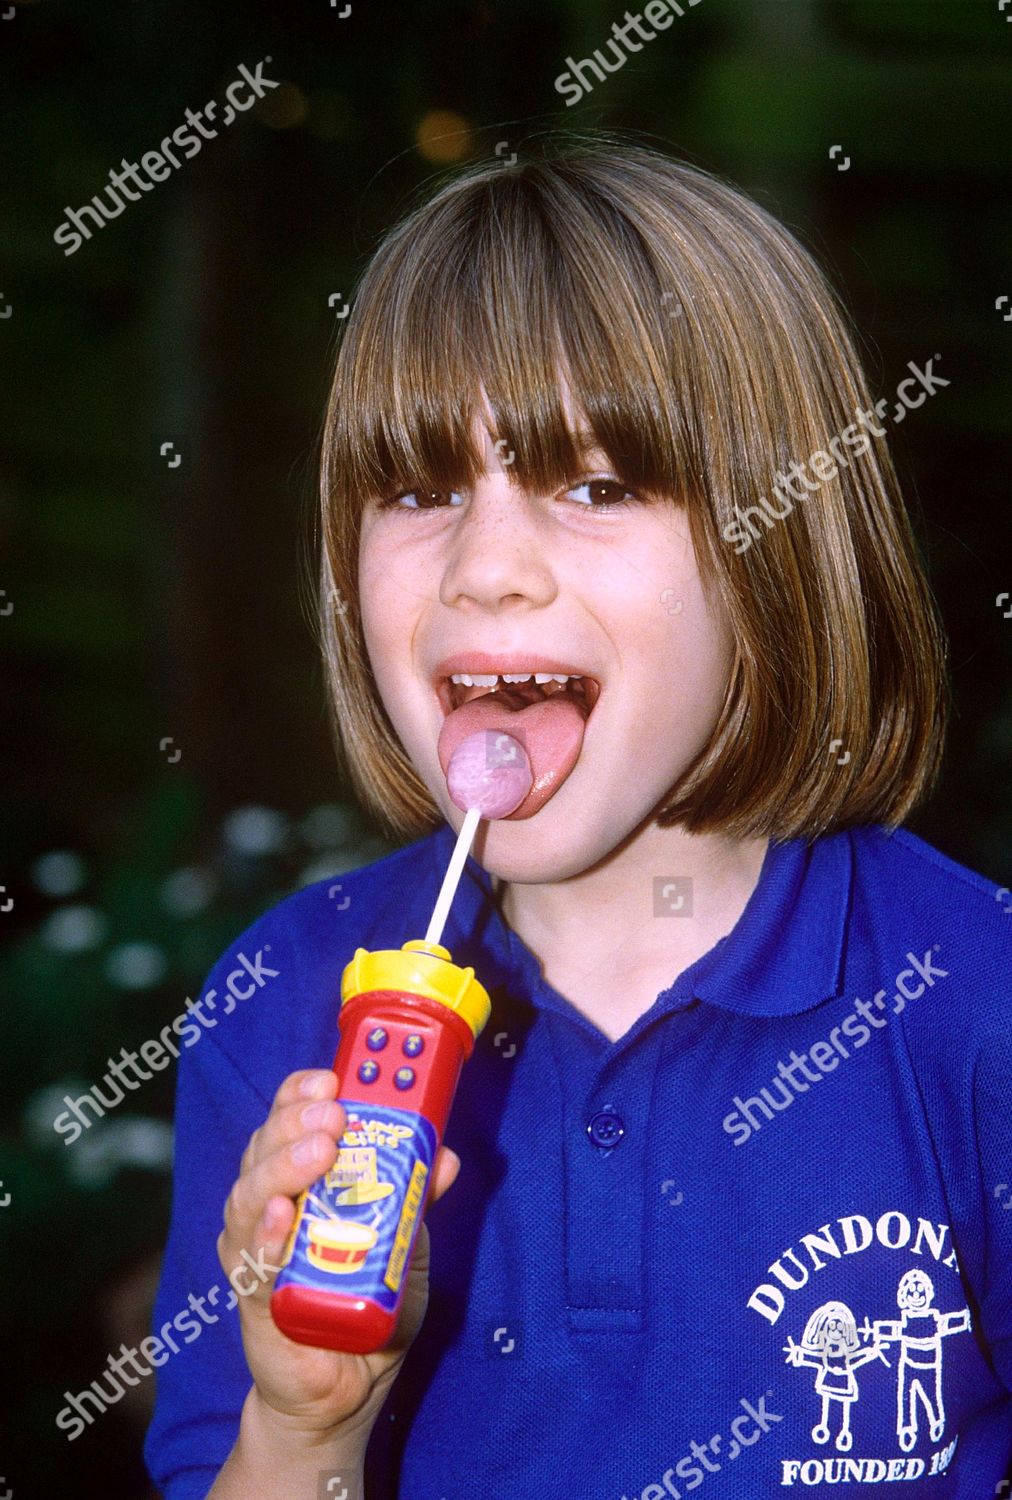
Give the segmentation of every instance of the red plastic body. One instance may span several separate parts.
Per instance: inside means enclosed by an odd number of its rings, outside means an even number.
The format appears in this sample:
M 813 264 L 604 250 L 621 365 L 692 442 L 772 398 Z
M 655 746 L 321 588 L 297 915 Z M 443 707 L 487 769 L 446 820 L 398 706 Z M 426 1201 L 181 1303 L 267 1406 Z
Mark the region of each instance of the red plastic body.
M 356 1103 L 388 1105 L 426 1118 L 435 1132 L 438 1153 L 464 1060 L 472 1054 L 475 1039 L 468 1023 L 439 1001 L 407 992 L 384 990 L 353 996 L 343 1004 L 339 1017 L 340 1039 L 332 1067 L 338 1078 L 338 1095 L 351 1121 Z M 290 1283 L 275 1289 L 271 1301 L 271 1313 L 279 1328 L 297 1342 L 348 1352 L 369 1353 L 384 1347 L 393 1335 L 408 1278 L 405 1270 L 392 1311 L 368 1296 L 356 1296 Z M 381 1068 L 377 1081 L 367 1086 L 357 1079 L 359 1064 L 375 1062 L 377 1054 L 367 1046 L 367 1036 L 380 1026 L 391 1038 L 384 1052 L 402 1062 L 401 1043 L 409 1033 L 423 1036 L 423 1052 L 410 1060 L 416 1079 L 408 1089 L 395 1088 L 392 1067 Z M 406 1255 L 409 1264 L 431 1191 L 431 1172 Z

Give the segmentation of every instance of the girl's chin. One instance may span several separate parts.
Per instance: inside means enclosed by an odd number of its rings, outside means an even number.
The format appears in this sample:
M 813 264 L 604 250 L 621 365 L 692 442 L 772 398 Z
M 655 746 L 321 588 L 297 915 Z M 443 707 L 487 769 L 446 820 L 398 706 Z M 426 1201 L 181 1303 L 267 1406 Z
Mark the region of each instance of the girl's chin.
M 581 875 L 608 857 L 616 848 L 618 841 L 606 818 L 594 823 L 585 817 L 578 820 L 553 817 L 550 801 L 539 813 L 520 822 L 505 819 L 479 822 L 470 851 L 475 860 L 491 874 L 506 882 L 545 884 L 559 882 Z M 464 818 L 461 813 L 453 821 L 452 825 L 458 832 Z

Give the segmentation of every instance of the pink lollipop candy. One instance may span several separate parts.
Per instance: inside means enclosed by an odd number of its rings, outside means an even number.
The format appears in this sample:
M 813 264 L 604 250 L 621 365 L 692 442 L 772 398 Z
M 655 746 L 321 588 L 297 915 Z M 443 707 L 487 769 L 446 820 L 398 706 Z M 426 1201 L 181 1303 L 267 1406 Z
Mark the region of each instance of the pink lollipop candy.
M 476 806 L 485 819 L 503 818 L 518 807 L 531 788 L 533 777 L 528 757 L 522 745 L 510 735 L 497 730 L 481 730 L 470 735 L 459 744 L 452 754 L 447 772 L 447 784 L 452 800 L 464 812 Z

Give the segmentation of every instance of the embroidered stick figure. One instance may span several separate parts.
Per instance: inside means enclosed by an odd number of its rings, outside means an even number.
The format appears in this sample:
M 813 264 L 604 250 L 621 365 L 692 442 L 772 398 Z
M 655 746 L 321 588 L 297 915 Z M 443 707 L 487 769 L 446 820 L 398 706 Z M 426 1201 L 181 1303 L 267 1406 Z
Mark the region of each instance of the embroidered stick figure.
M 875 1345 L 898 1342 L 900 1346 L 897 1394 L 897 1433 L 901 1448 L 907 1452 L 913 1447 L 918 1435 L 918 1397 L 930 1424 L 930 1436 L 933 1441 L 940 1439 L 946 1426 L 942 1388 L 942 1340 L 945 1336 L 972 1328 L 968 1308 L 959 1312 L 941 1313 L 931 1305 L 934 1297 L 933 1283 L 925 1271 L 915 1268 L 904 1273 L 898 1284 L 897 1302 L 903 1316 L 897 1320 L 876 1320 L 870 1327 L 866 1318 L 861 1334 L 874 1337 Z
M 822 1398 L 821 1419 L 812 1430 L 812 1439 L 818 1443 L 827 1443 L 830 1437 L 830 1401 L 840 1402 L 840 1427 L 835 1444 L 838 1450 L 847 1451 L 852 1447 L 853 1437 L 850 1428 L 850 1410 L 860 1393 L 854 1371 L 867 1362 L 880 1356 L 887 1365 L 877 1342 L 863 1350 L 860 1346 L 854 1315 L 845 1303 L 830 1300 L 814 1311 L 809 1318 L 800 1344 L 796 1344 L 790 1336 L 785 1347 L 787 1362 L 797 1367 L 807 1365 L 816 1369 L 815 1390 Z

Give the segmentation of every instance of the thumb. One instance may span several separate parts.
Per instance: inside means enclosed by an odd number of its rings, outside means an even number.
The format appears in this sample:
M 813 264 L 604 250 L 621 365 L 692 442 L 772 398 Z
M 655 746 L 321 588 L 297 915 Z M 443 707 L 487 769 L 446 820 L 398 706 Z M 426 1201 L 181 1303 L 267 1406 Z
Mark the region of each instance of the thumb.
M 431 1195 L 431 1201 L 437 1201 L 455 1182 L 461 1166 L 461 1161 L 458 1155 L 452 1150 L 444 1146 L 440 1148 L 434 1165 Z

